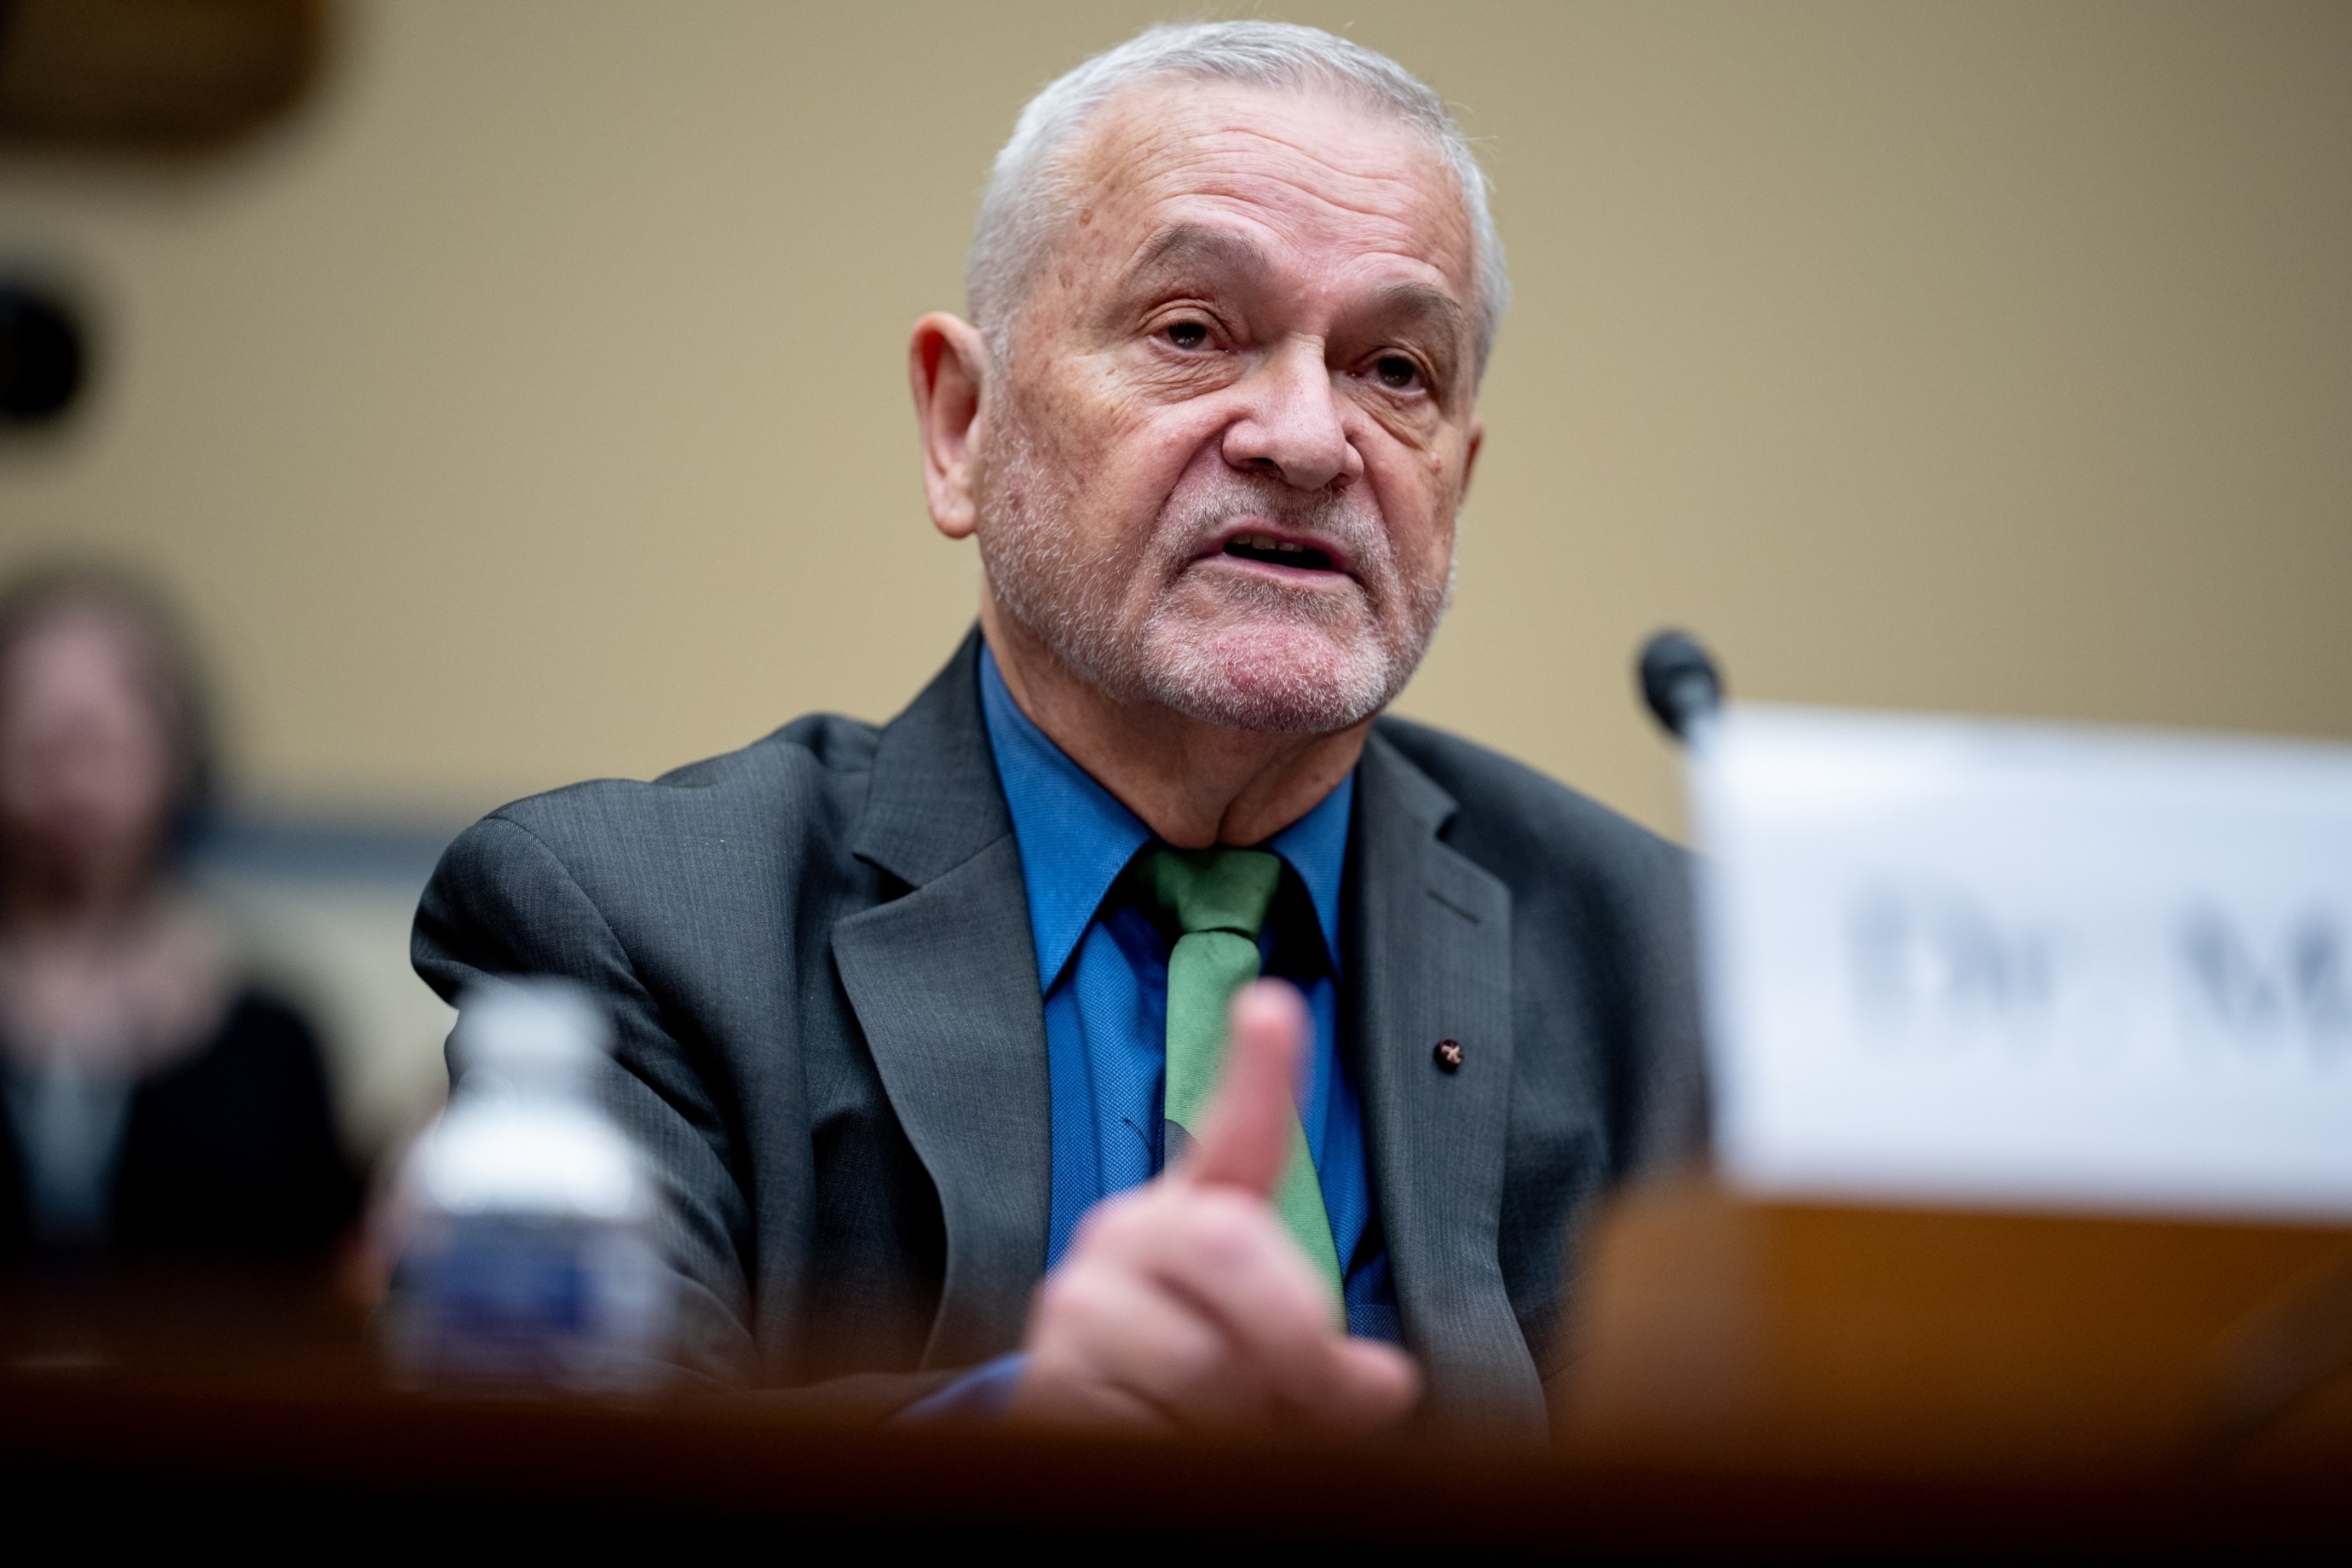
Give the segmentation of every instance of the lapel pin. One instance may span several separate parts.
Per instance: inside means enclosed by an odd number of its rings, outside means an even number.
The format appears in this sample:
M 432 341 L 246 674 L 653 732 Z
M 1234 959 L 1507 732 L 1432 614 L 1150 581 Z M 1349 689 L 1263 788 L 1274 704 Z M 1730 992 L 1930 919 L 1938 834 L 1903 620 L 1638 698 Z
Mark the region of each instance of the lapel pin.
M 1433 1050 L 1433 1058 L 1440 1068 L 1449 1074 L 1459 1071 L 1464 1060 L 1464 1048 L 1457 1040 L 1447 1038 L 1438 1042 Z

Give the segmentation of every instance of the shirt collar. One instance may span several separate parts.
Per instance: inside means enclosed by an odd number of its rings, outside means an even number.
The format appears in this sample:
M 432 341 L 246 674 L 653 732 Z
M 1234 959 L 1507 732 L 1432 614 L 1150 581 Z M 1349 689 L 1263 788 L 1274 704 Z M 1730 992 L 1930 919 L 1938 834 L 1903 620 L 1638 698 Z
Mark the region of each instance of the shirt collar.
M 1006 688 L 992 651 L 983 647 L 980 678 L 984 721 L 1021 855 L 1041 986 L 1050 992 L 1110 888 L 1139 849 L 1153 840 L 1150 829 L 1056 746 L 1020 709 Z M 1276 835 L 1266 845 L 1291 866 L 1309 894 L 1337 977 L 1339 894 L 1352 803 L 1352 772 L 1307 815 Z

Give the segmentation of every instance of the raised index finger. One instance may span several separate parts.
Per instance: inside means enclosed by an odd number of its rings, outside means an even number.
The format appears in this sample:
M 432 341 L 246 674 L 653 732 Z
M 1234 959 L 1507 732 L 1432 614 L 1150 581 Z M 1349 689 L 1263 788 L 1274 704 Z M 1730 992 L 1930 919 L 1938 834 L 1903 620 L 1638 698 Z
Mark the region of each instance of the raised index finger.
M 1262 1198 L 1271 1198 L 1280 1182 L 1291 1151 L 1291 1126 L 1296 1111 L 1293 1086 L 1306 1051 L 1309 1023 L 1304 1002 L 1294 988 L 1280 982 L 1258 981 L 1236 993 L 1229 1012 L 1229 1044 L 1216 1094 L 1204 1111 L 1196 1145 L 1176 1173 L 1191 1183 L 1240 1187 Z

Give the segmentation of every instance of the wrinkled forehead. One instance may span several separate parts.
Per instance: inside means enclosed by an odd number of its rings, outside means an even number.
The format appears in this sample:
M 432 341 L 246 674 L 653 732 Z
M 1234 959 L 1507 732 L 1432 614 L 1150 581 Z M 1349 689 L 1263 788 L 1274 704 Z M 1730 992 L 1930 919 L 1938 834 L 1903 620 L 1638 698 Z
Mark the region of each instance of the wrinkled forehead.
M 1475 276 L 1469 214 L 1454 173 L 1417 130 L 1331 89 L 1286 90 L 1217 83 L 1166 80 L 1132 88 L 1099 108 L 1066 157 L 1071 204 L 1058 251 L 1064 283 L 1110 285 L 1147 260 L 1171 232 L 1208 226 L 1241 236 L 1299 268 L 1407 274 L 1450 295 L 1466 315 L 1475 309 Z

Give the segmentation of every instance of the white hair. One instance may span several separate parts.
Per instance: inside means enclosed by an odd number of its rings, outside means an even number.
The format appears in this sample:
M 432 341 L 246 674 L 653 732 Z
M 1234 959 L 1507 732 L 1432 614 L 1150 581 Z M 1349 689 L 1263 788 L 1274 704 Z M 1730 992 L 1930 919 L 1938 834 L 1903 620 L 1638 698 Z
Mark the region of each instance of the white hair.
M 1456 179 L 1470 223 L 1477 292 L 1475 366 L 1482 373 L 1508 300 L 1510 284 L 1489 207 L 1487 180 L 1461 130 L 1433 91 L 1391 58 L 1343 38 L 1310 26 L 1259 20 L 1158 26 L 1087 61 L 1048 84 L 1029 101 L 997 158 L 980 210 L 966 270 L 967 308 L 1001 363 L 1010 332 L 1045 254 L 1058 236 L 1075 203 L 1066 153 L 1099 107 L 1123 91 L 1155 79 L 1171 78 L 1281 89 L 1335 91 L 1420 133 Z

